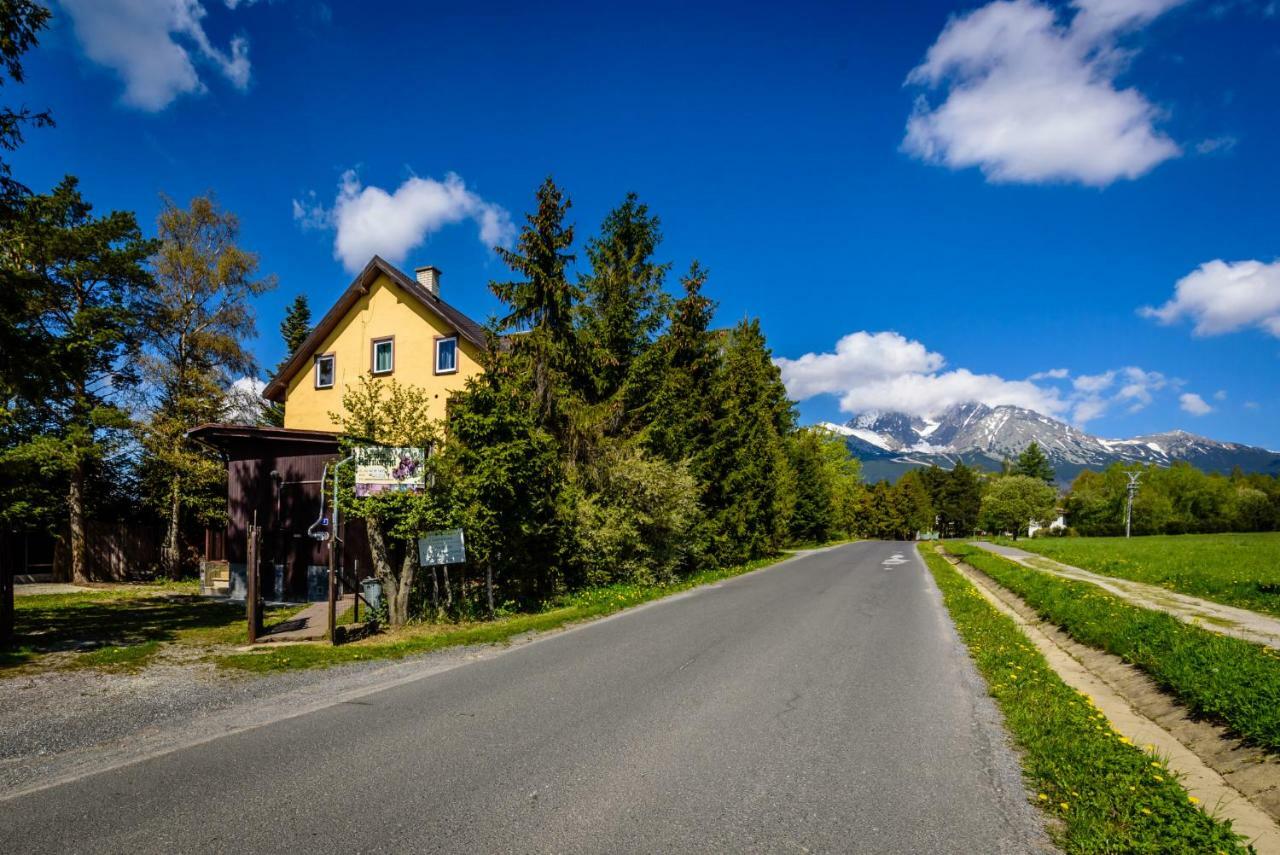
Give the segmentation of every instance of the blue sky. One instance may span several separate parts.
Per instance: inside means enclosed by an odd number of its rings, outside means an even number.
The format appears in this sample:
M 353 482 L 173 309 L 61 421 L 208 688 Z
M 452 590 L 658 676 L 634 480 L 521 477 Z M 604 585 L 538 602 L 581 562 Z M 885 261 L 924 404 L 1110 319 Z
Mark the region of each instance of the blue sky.
M 53 109 L 57 128 L 32 132 L 14 159 L 16 176 L 39 191 L 71 172 L 97 207 L 133 209 L 151 229 L 162 192 L 182 202 L 208 189 L 241 218 L 243 243 L 281 283 L 259 302 L 257 352 L 266 374 L 283 355 L 276 330 L 285 303 L 305 291 L 321 315 L 369 253 L 442 268 L 444 296 L 479 319 L 497 309 L 486 283 L 506 274 L 480 239 L 504 239 L 549 172 L 570 192 L 580 234 L 588 234 L 627 191 L 635 190 L 664 220 L 663 256 L 681 270 L 695 257 L 708 266 L 721 324 L 759 315 L 806 421 L 847 418 L 851 410 L 901 408 L 926 415 L 965 397 L 1036 406 L 1107 437 L 1175 428 L 1280 449 L 1280 161 L 1280 14 L 1275 3 L 1136 0 L 976 3 L 585 6 L 517 3 L 471 6 L 249 0 L 64 0 L 28 64 L 22 102 Z

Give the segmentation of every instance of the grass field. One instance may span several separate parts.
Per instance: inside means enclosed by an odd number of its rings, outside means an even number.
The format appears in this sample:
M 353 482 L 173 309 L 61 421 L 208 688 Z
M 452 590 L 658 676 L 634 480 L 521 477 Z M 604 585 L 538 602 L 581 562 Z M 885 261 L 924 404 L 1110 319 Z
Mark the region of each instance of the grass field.
M 1074 566 L 1102 574 L 1156 585 L 1185 594 L 1280 617 L 1280 532 L 1274 533 L 1160 536 L 1125 538 L 1043 538 L 1004 542 Z
M 944 549 L 969 563 L 1026 601 L 1041 617 L 1057 625 L 1082 644 L 1105 650 L 1144 670 L 1194 712 L 1217 719 L 1242 736 L 1274 751 L 1280 751 L 1280 654 L 1273 650 L 1187 624 L 1165 613 L 1134 606 L 1089 583 L 1066 580 L 1021 565 L 978 548 L 948 541 Z
M 985 601 L 971 583 L 935 553 L 930 545 L 920 545 L 920 551 L 941 590 L 952 619 L 1004 717 L 1005 724 L 1020 749 L 1025 779 L 1035 795 L 1033 800 L 1050 818 L 1049 829 L 1057 844 L 1067 853 L 1140 852 L 1240 852 L 1246 850 L 1228 826 L 1198 809 L 1162 762 L 1122 739 L 1088 700 L 1063 682 L 1016 624 Z

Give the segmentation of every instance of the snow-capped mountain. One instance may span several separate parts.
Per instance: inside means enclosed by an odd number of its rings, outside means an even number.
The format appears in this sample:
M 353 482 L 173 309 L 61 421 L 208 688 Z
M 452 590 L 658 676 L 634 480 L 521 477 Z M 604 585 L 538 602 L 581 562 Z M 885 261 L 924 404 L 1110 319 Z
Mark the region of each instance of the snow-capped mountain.
M 1228 472 L 1237 465 L 1247 472 L 1280 473 L 1280 453 L 1257 447 L 1214 440 L 1179 430 L 1118 440 L 1100 438 L 1031 410 L 1009 405 L 993 407 L 976 403 L 955 406 L 934 421 L 895 412 L 867 412 L 842 425 L 828 423 L 824 426 L 844 436 L 852 453 L 863 460 L 868 479 L 896 478 L 909 468 L 934 464 L 949 468 L 958 460 L 988 469 L 998 469 L 1005 458 L 1012 459 L 1033 441 L 1040 445 L 1055 467 L 1060 481 L 1066 483 L 1083 469 L 1102 469 L 1114 462 L 1139 462 L 1165 465 L 1181 459 L 1208 471 Z

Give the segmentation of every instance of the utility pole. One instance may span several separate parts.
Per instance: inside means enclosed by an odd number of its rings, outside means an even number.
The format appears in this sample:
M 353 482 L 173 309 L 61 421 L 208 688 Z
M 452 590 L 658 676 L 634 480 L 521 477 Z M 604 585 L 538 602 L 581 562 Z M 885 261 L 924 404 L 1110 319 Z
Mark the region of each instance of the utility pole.
M 1126 473 L 1128 477 L 1126 511 L 1126 538 L 1130 538 L 1131 534 L 1131 527 L 1133 504 L 1135 496 L 1139 488 L 1139 484 L 1140 472 L 1131 472 Z

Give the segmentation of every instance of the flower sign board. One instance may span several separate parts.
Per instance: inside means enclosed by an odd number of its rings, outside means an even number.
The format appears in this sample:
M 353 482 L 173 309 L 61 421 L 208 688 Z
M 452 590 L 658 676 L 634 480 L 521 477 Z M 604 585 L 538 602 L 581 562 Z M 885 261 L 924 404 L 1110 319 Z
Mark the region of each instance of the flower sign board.
M 423 567 L 465 563 L 466 559 L 463 529 L 454 529 L 430 532 L 418 540 L 420 563 Z
M 377 446 L 366 446 L 355 449 L 355 492 L 357 497 L 365 497 L 385 492 L 422 492 L 425 488 L 425 451 L 421 448 Z

